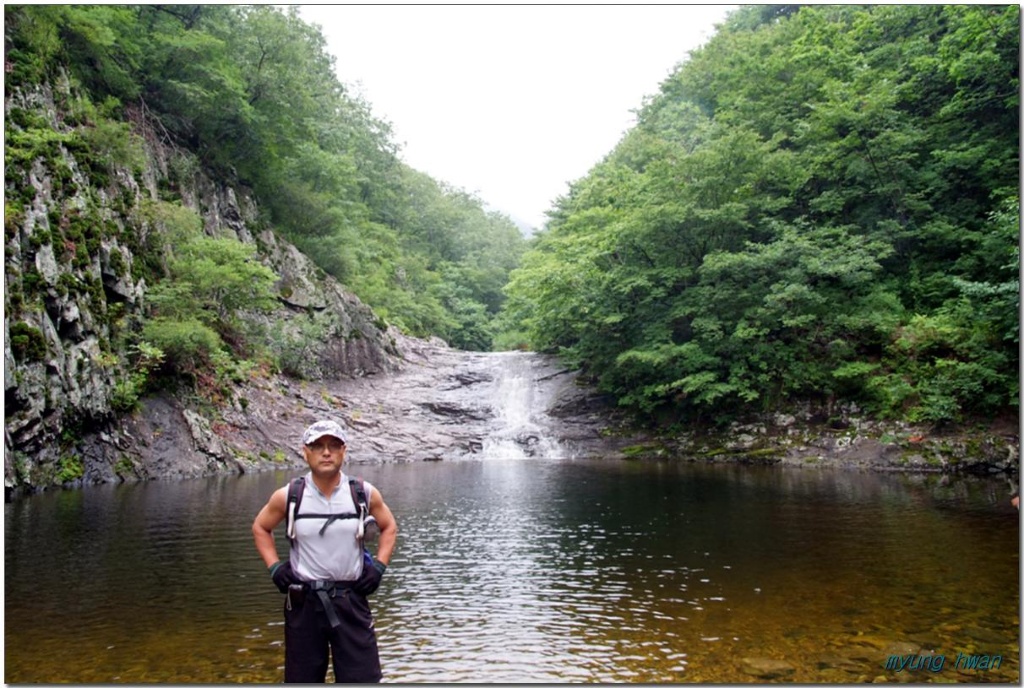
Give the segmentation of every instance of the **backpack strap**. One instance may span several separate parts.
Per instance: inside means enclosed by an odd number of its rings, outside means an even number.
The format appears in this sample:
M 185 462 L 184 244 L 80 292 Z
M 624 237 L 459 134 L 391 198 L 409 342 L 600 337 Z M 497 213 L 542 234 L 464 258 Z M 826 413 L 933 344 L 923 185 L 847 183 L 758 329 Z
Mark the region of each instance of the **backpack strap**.
M 366 494 L 364 480 L 360 478 L 353 477 L 349 479 L 349 484 L 352 495 L 353 502 L 356 507 L 358 520 L 357 529 L 357 538 L 361 543 L 364 535 L 364 525 L 367 515 L 369 514 L 368 501 Z
M 291 480 L 288 487 L 286 509 L 286 536 L 290 543 L 294 544 L 295 540 L 295 520 L 305 487 L 305 481 L 304 477 L 299 477 Z
M 320 532 L 322 534 L 328 525 L 335 520 L 351 518 L 358 518 L 357 530 L 359 539 L 362 539 L 364 532 L 364 522 L 369 512 L 368 501 L 365 488 L 364 479 L 354 477 L 348 479 L 353 502 L 356 508 L 356 514 L 325 515 L 311 514 L 302 516 L 327 519 Z M 288 486 L 286 509 L 286 537 L 292 545 L 295 541 L 295 521 L 299 517 L 298 512 L 305 486 L 305 477 L 299 477 L 291 480 Z

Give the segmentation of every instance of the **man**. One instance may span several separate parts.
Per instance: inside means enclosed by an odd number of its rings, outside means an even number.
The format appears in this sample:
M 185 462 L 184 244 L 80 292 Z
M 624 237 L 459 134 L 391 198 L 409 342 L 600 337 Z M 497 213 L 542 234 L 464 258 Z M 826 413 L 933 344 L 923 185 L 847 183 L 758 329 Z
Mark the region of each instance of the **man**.
M 304 484 L 297 504 L 289 502 L 289 486 L 276 490 L 254 520 L 252 528 L 256 547 L 279 590 L 285 594 L 285 682 L 324 683 L 330 648 L 336 682 L 379 683 L 381 672 L 376 637 L 367 596 L 376 590 L 392 554 L 397 534 L 397 523 L 378 490 L 368 483 L 357 480 L 353 485 L 342 471 L 347 446 L 346 435 L 338 423 L 323 419 L 309 426 L 303 434 L 303 453 L 310 470 L 303 478 Z M 363 535 L 367 521 L 360 517 L 359 500 L 363 500 L 380 530 L 376 559 L 364 552 Z M 280 562 L 275 546 L 273 531 L 286 517 L 290 507 L 295 515 L 288 518 L 289 558 Z

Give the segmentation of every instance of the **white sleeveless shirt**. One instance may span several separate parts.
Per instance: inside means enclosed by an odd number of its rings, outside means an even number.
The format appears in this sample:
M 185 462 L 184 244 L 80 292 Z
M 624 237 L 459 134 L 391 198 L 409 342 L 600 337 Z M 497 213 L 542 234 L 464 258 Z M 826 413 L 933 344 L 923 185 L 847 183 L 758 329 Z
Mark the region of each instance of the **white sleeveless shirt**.
M 293 570 L 299 578 L 308 581 L 317 580 L 354 581 L 361 575 L 363 564 L 363 550 L 356 538 L 357 518 L 346 518 L 331 521 L 325 528 L 326 518 L 295 518 L 295 541 L 291 548 L 290 559 Z M 314 483 L 311 472 L 304 477 L 305 486 L 297 514 L 355 514 L 357 509 L 352 497 L 348 476 L 342 473 L 338 487 L 329 495 L 324 495 Z M 374 488 L 370 483 L 363 481 L 368 505 Z

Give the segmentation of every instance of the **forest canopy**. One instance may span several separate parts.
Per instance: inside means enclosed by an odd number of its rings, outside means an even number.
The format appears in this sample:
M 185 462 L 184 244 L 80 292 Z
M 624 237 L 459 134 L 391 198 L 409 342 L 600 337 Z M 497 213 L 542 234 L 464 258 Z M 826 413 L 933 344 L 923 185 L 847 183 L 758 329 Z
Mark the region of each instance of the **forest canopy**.
M 1019 395 L 1019 7 L 949 5 L 801 6 L 747 6 L 733 13 L 710 41 L 682 63 L 637 112 L 637 123 L 608 155 L 562 197 L 508 286 L 502 340 L 560 354 L 584 368 L 623 406 L 664 422 L 699 419 L 723 422 L 746 412 L 769 411 L 794 401 L 810 401 L 829 411 L 838 402 L 854 403 L 882 416 L 939 424 L 1015 409 Z
M 73 120 L 63 123 L 90 131 L 115 132 L 106 141 L 129 141 L 118 125 L 150 118 L 165 141 L 189 153 L 177 160 L 162 192 L 172 202 L 197 166 L 223 181 L 251 188 L 264 214 L 263 223 L 281 233 L 366 302 L 385 320 L 416 336 L 436 335 L 461 348 L 487 350 L 492 346 L 493 320 L 504 300 L 503 287 L 526 246 L 520 231 L 506 215 L 486 210 L 481 200 L 404 165 L 387 122 L 373 115 L 369 104 L 342 85 L 343 72 L 326 49 L 320 29 L 301 20 L 296 7 L 209 5 L 5 5 L 6 88 L 48 83 L 70 76 L 80 102 L 66 104 Z M 27 142 L 53 135 L 44 124 L 15 112 L 19 124 L 14 144 L 6 147 L 9 163 L 31 153 Z M 148 277 L 175 280 L 174 274 Z

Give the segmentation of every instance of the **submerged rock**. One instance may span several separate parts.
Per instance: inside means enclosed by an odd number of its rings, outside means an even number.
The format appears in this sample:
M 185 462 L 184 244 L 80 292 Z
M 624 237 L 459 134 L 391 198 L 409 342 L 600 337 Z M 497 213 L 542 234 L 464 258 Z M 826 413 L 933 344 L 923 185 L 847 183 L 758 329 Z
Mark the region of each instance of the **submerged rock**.
M 781 678 L 792 675 L 795 671 L 795 667 L 791 664 L 785 661 L 768 658 L 754 657 L 741 658 L 741 670 L 745 673 L 752 676 L 763 679 L 770 679 Z

